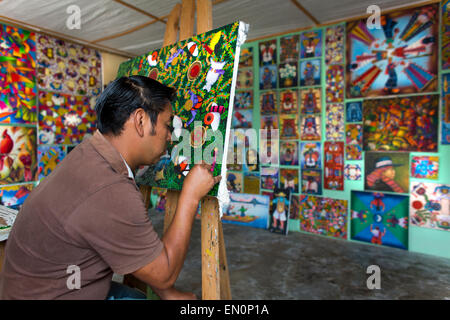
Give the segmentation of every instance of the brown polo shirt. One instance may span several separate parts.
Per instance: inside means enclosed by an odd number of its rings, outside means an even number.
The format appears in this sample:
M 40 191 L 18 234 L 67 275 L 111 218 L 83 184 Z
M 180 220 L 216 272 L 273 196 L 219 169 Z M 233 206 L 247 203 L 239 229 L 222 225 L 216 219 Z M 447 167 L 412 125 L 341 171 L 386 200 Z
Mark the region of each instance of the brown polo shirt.
M 85 140 L 66 156 L 56 169 L 33 190 L 22 207 L 13 226 L 7 243 L 5 263 L 0 279 L 0 299 L 106 299 L 113 273 L 121 274 L 131 273 L 151 262 L 161 253 L 163 246 L 149 219 L 144 205 L 142 196 L 133 179 L 129 177 L 126 165 L 118 151 L 98 131 L 90 138 Z M 79 267 L 81 289 L 74 288 L 76 272 L 73 265 Z

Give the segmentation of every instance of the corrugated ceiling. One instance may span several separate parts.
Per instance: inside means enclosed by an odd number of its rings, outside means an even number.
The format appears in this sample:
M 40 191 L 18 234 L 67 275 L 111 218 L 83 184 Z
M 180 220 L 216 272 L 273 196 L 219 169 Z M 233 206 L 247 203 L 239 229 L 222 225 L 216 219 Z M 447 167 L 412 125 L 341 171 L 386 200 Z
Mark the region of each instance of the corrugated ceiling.
M 102 48 L 106 50 L 130 56 L 139 55 L 162 46 L 166 24 L 153 19 L 151 15 L 167 20 L 167 16 L 176 3 L 180 4 L 181 0 L 121 0 L 96 0 L 2 0 L 0 4 L 0 19 L 10 23 L 21 24 L 29 28 L 36 27 L 47 33 L 52 33 L 57 36 L 62 36 Z M 425 3 L 430 1 L 392 0 L 359 0 L 248 0 L 213 0 L 213 24 L 214 28 L 228 24 L 237 20 L 241 20 L 250 24 L 248 39 L 250 40 L 294 30 L 315 26 L 314 19 L 322 24 L 345 19 L 366 14 L 366 9 L 369 5 L 376 4 L 383 10 L 421 3 Z M 69 15 L 66 11 L 69 5 L 77 5 L 81 11 L 81 29 L 68 30 L 66 24 Z M 300 4 L 313 18 L 312 19 L 294 3 Z M 126 33 L 131 29 L 137 31 Z

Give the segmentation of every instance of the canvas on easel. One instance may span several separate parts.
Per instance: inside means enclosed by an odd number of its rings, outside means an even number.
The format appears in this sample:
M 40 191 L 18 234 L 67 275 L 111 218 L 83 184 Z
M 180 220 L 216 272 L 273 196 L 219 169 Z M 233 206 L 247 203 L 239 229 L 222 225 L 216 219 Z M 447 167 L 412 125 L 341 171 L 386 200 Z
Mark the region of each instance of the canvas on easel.
M 216 164 L 213 171 L 214 176 L 219 175 L 226 176 L 226 166 L 221 165 L 226 163 L 228 137 L 230 132 L 239 59 L 240 47 L 245 40 L 247 24 L 240 22 L 235 23 L 210 31 L 148 53 L 121 64 L 117 76 L 144 75 L 157 80 L 166 85 L 177 89 L 176 97 L 172 105 L 174 114 L 172 142 L 168 148 L 168 153 L 161 161 L 141 175 L 137 180 L 138 184 L 162 187 L 171 190 L 181 190 L 184 179 L 195 160 L 195 153 L 201 152 L 202 159 L 211 164 L 216 159 Z M 217 196 L 219 188 L 226 188 L 226 179 L 222 179 L 220 186 L 216 185 L 208 195 Z M 184 154 L 178 144 L 185 143 L 190 144 L 191 154 Z M 189 136 L 183 136 L 182 128 L 189 132 Z

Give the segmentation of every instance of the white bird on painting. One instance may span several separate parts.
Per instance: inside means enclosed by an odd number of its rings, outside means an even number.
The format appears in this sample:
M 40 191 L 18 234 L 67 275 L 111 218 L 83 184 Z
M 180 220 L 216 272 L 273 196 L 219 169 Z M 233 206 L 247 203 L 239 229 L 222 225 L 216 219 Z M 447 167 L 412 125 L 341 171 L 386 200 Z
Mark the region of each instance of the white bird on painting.
M 212 87 L 221 75 L 225 74 L 224 73 L 223 67 L 225 66 L 226 62 L 226 61 L 221 62 L 217 62 L 210 58 L 210 64 L 211 66 L 208 72 L 205 81 L 206 79 L 206 85 L 202 88 L 205 90 L 210 91 Z

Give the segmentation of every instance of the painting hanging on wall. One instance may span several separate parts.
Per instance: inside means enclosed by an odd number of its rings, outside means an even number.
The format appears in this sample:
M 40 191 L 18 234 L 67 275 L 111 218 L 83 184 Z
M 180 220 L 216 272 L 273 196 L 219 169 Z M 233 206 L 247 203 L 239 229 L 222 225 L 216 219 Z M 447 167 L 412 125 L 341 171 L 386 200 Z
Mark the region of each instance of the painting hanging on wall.
M 411 177 L 422 179 L 438 179 L 439 165 L 439 157 L 435 156 L 413 156 L 411 162 Z
M 262 167 L 261 170 L 261 187 L 262 189 L 273 190 L 274 187 L 278 186 L 279 178 L 279 169 L 275 167 Z
M 300 37 L 301 49 L 300 58 L 305 58 L 320 57 L 322 54 L 322 30 L 310 30 L 302 33 Z
M 260 176 L 259 172 L 244 172 L 244 187 L 243 192 L 247 194 L 259 194 L 260 192 Z
M 299 55 L 299 35 L 291 35 L 293 36 L 288 36 L 280 38 L 280 63 L 288 63 L 297 62 Z
M 331 65 L 327 67 L 326 74 L 326 103 L 336 103 L 344 101 L 344 88 L 345 84 L 344 79 L 344 69 L 342 65 Z
M 300 164 L 302 169 L 321 169 L 322 165 L 322 160 L 321 156 L 322 152 L 321 147 L 321 142 L 301 142 L 301 160 Z
M 236 86 L 236 89 L 249 89 L 253 88 L 253 84 L 254 78 L 253 69 L 249 68 L 244 68 L 238 70 Z
M 221 220 L 225 223 L 229 223 L 244 226 L 264 229 L 268 228 L 270 198 L 264 195 L 246 194 L 242 194 L 230 193 L 230 203 L 225 206 L 224 213 Z
M 339 103 L 332 104 L 326 104 L 326 137 L 327 140 L 336 141 L 344 140 L 345 134 L 344 104 Z
M 450 185 L 446 184 L 429 183 L 421 182 L 411 182 L 410 197 L 410 216 L 412 224 L 421 227 L 450 231 Z
M 346 121 L 349 122 L 362 122 L 363 119 L 362 114 L 363 114 L 362 109 L 362 102 L 360 101 L 357 101 L 353 102 L 347 102 L 346 105 Z
M 333 190 L 344 190 L 344 142 L 335 142 L 325 141 L 324 144 L 324 189 Z
M 347 145 L 345 146 L 346 152 L 346 160 L 362 160 L 362 147 L 363 146 L 354 144 L 355 145 Z
M 363 119 L 364 125 L 363 142 L 364 150 L 373 151 L 406 151 L 429 152 L 436 152 L 437 148 L 438 126 L 439 128 L 438 117 L 439 95 L 421 95 L 409 97 L 365 100 L 363 104 Z
M 0 145 L 1 160 L 0 180 L 0 184 L 7 184 L 36 181 L 37 162 L 36 139 L 36 128 L 32 127 L 0 126 L 0 133 L 1 140 Z
M 267 41 L 261 42 L 259 44 L 259 56 L 260 66 L 271 65 L 275 65 L 277 62 L 277 44 L 276 40 L 271 40 Z
M 38 145 L 38 180 L 41 180 L 50 174 L 54 170 L 58 163 L 62 161 L 65 156 L 65 148 L 62 146 L 50 146 Z
M 261 114 L 271 114 L 276 113 L 278 112 L 277 105 L 277 93 L 274 91 L 268 91 L 270 92 L 265 92 L 260 94 L 260 106 Z
M 346 144 L 350 145 L 353 144 L 362 145 L 362 138 L 363 134 L 362 125 L 358 124 L 348 124 L 347 123 L 345 133 L 346 131 Z
M 289 190 L 290 193 L 298 193 L 299 191 L 299 178 L 298 169 L 293 169 L 281 168 L 280 171 L 280 187 Z
M 301 123 L 300 132 L 301 140 L 314 141 L 320 141 L 321 139 L 321 119 L 320 114 L 316 114 L 314 115 L 305 115 L 301 116 Z
M 279 64 L 279 72 L 278 70 L 279 78 L 279 87 L 281 88 L 296 87 L 298 83 L 297 68 L 297 63 L 295 62 L 289 62 L 291 63 Z
M 241 48 L 239 64 L 239 68 L 246 67 L 252 67 L 253 65 L 253 47 L 248 47 L 244 48 Z
M 346 180 L 357 181 L 361 180 L 361 166 L 358 164 L 346 164 L 344 168 L 344 176 Z
M 238 109 L 246 109 L 253 108 L 253 91 L 240 91 L 235 93 L 235 108 Z
M 442 118 L 441 124 L 442 128 L 441 137 L 441 144 L 450 145 L 450 74 L 442 74 L 442 86 L 441 84 L 442 91 L 442 113 L 441 120 Z
M 260 125 L 260 129 L 265 130 L 278 129 L 278 116 L 276 115 L 263 115 L 265 116 L 261 116 L 260 121 L 261 121 Z
M 86 96 L 75 96 L 58 93 L 39 91 L 39 144 L 77 144 L 81 142 L 86 135 L 94 134 L 96 127 L 95 98 Z
M 320 113 L 321 111 L 321 89 L 319 88 L 311 88 L 304 90 L 300 90 L 300 113 L 303 114 L 313 114 Z
M 320 85 L 321 81 L 321 60 L 319 59 L 312 59 L 310 60 L 304 60 L 300 62 L 300 86 L 313 86 Z
M 277 86 L 277 66 L 275 65 L 266 65 L 260 68 L 260 73 L 259 77 L 260 77 L 259 85 L 260 90 L 275 89 Z
M 400 10 L 381 16 L 382 28 L 368 28 L 366 20 L 351 22 L 347 24 L 347 57 L 348 71 L 346 80 L 347 84 L 347 97 L 351 98 L 399 94 L 422 93 L 436 91 L 437 87 L 438 58 L 439 20 L 439 4 L 433 4 L 410 9 Z
M 301 175 L 302 193 L 310 194 L 315 195 L 321 195 L 322 193 L 322 170 L 308 169 L 302 169 L 301 171 Z
M 279 146 L 278 139 L 272 139 L 268 140 L 262 139 L 264 140 L 260 140 L 260 158 L 261 164 L 268 165 L 278 165 L 279 163 Z
M 233 112 L 232 121 L 232 128 L 251 128 L 252 126 L 253 110 L 251 109 L 244 109 L 242 110 L 236 110 Z
M 298 104 L 297 91 L 287 90 L 282 90 L 284 91 L 280 91 L 280 111 L 281 113 L 292 114 L 297 114 L 298 112 Z
M 24 184 L 11 186 L 0 187 L 0 204 L 16 210 L 19 210 L 31 192 L 34 187 L 33 183 L 28 184 Z
M 36 57 L 35 46 L 35 33 L 15 27 L 0 24 L 0 123 L 20 123 L 35 124 L 37 121 L 37 117 L 35 77 Z
M 125 62 L 124 67 L 119 67 L 118 77 L 134 74 L 146 76 L 153 73 L 158 81 L 164 84 L 177 89 L 177 93 L 172 105 L 174 117 L 173 124 L 174 129 L 173 136 L 177 137 L 177 129 L 184 128 L 192 133 L 190 143 L 196 153 L 201 149 L 204 158 L 206 153 L 212 162 L 215 139 L 206 139 L 207 131 L 220 133 L 224 137 L 229 137 L 230 123 L 233 114 L 234 96 L 240 49 L 246 37 L 247 25 L 241 22 L 234 23 L 224 26 L 134 58 L 131 63 Z M 191 154 L 183 155 L 186 159 L 178 156 L 179 150 L 175 148 L 179 141 L 173 141 L 168 148 L 168 153 L 171 157 L 170 161 L 161 161 L 157 164 L 159 171 L 147 170 L 137 182 L 144 185 L 154 185 L 172 190 L 181 190 L 184 179 L 189 169 L 184 165 L 185 161 L 190 162 Z M 228 150 L 222 146 L 223 150 L 218 150 L 223 161 L 217 161 L 213 172 L 214 176 L 221 174 L 225 176 L 226 167 L 221 166 L 226 162 Z M 217 196 L 219 187 L 217 184 L 208 195 Z M 223 191 L 225 182 L 223 178 L 220 186 Z M 189 50 L 192 46 L 196 46 L 198 50 Z M 200 122 L 200 127 L 195 124 Z
M 96 95 L 100 94 L 102 87 L 101 56 L 99 51 L 88 47 L 58 39 L 42 34 L 37 34 L 37 73 L 38 87 L 41 89 L 66 93 L 74 95 Z
M 244 171 L 248 172 L 252 172 L 259 171 L 259 164 L 260 166 L 259 159 L 259 155 L 257 149 L 251 148 L 247 148 L 245 154 L 245 162 L 243 166 L 244 167 Z
M 288 228 L 290 209 L 290 202 L 291 194 L 288 189 L 279 188 L 275 188 L 273 192 L 273 197 L 270 203 L 269 231 L 274 233 L 278 233 L 282 234 L 287 235 L 289 228 Z
M 297 166 L 298 164 L 298 141 L 280 141 L 280 164 L 283 165 Z
M 300 226 L 300 230 L 317 234 L 339 238 L 343 239 L 347 238 L 347 200 L 342 200 L 306 195 L 300 195 L 299 214 Z
M 342 64 L 344 61 L 344 49 L 345 27 L 342 25 L 338 25 L 326 28 L 325 37 L 325 62 L 328 66 L 328 64 Z
M 387 152 L 365 152 L 365 190 L 387 191 L 401 193 L 407 193 L 409 189 L 409 153 Z
M 226 182 L 228 191 L 236 193 L 240 193 L 242 191 L 243 185 L 243 176 L 241 172 L 227 172 L 227 180 Z
M 351 239 L 372 243 L 376 245 L 383 245 L 408 250 L 408 214 L 409 196 L 400 195 L 377 193 L 357 191 L 352 191 L 351 196 Z
M 299 138 L 298 125 L 298 116 L 295 114 L 284 114 L 280 115 L 280 139 L 290 140 L 294 139 L 295 140 Z
M 447 1 L 442 1 L 442 70 L 446 70 L 450 68 L 450 0 L 445 0 Z

